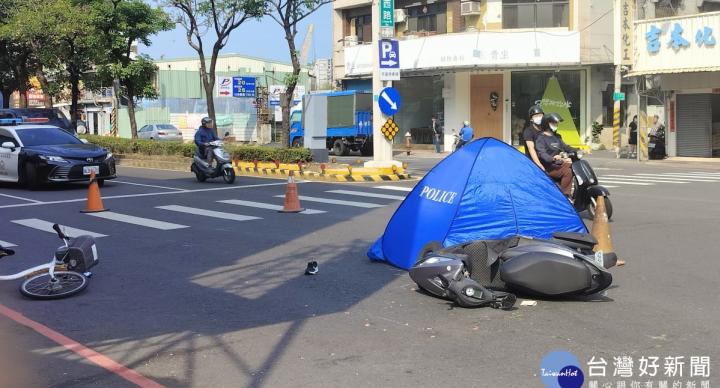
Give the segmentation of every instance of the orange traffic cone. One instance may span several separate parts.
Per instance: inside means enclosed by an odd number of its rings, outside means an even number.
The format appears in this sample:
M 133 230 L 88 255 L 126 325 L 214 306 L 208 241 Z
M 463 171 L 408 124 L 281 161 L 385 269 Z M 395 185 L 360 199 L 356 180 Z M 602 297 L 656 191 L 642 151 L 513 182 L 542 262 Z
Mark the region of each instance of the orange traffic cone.
M 614 251 L 610 233 L 609 222 L 606 210 L 604 198 L 603 196 L 596 197 L 595 215 L 591 229 L 591 235 L 595 237 L 598 242 L 594 247 L 593 251 L 598 252 L 602 252 L 604 264 L 608 268 L 616 265 L 621 266 L 626 263 L 622 260 L 618 260 L 617 256 Z
M 284 200 L 284 208 L 279 212 L 288 213 L 296 213 L 304 211 L 306 209 L 301 208 L 300 204 L 297 190 L 297 186 L 294 180 L 294 171 L 289 171 L 288 182 L 287 188 Z
M 88 189 L 86 208 L 80 212 L 87 213 L 107 211 L 109 209 L 104 208 L 102 202 L 99 187 L 95 178 L 95 174 L 93 170 L 90 175 L 90 183 Z

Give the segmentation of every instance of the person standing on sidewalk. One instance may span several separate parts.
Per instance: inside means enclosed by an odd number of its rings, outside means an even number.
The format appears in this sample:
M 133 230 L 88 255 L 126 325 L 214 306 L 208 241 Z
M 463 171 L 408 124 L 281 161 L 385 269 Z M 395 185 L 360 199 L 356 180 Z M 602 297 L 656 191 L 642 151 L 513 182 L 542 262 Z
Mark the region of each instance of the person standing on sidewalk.
M 628 127 L 629 129 L 629 134 L 628 143 L 630 147 L 630 156 L 636 155 L 637 145 L 638 128 L 637 123 L 637 115 L 635 115 L 632 120 Z
M 436 153 L 441 153 L 441 140 L 442 130 L 440 125 L 439 124 L 435 115 L 433 115 L 431 119 L 431 128 L 433 135 L 433 143 L 435 146 Z

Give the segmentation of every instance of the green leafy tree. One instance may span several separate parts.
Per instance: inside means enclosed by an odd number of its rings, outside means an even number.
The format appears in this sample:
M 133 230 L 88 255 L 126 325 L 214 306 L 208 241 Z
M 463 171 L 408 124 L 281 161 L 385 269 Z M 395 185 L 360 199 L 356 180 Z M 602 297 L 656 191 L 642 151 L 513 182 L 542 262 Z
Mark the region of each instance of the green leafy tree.
M 102 41 L 104 54 L 102 63 L 98 63 L 98 74 L 105 85 L 116 79 L 120 81 L 120 95 L 126 97 L 130 122 L 132 138 L 137 138 L 137 125 L 135 111 L 135 105 L 138 99 L 158 97 L 152 85 L 158 69 L 148 56 L 137 56 L 132 49 L 134 45 L 141 43 L 147 46 L 151 44 L 150 37 L 160 32 L 172 29 L 174 25 L 167 14 L 160 8 L 155 8 L 140 0 L 85 0 L 85 3 L 94 7 L 99 16 L 97 27 L 102 36 Z
M 284 99 L 281 104 L 282 112 L 282 126 L 280 134 L 280 143 L 284 145 L 289 145 L 289 115 L 293 100 L 293 96 L 299 77 L 302 67 L 298 57 L 298 52 L 295 45 L 298 29 L 298 23 L 300 22 L 324 5 L 332 2 L 332 0 L 268 0 L 266 7 L 265 13 L 281 26 L 285 34 L 285 38 L 287 42 L 293 68 L 293 72 L 285 77 L 285 84 L 286 88 Z
M 34 57 L 41 66 L 37 66 L 43 76 L 48 69 L 61 70 L 63 74 L 56 73 L 55 82 L 68 82 L 71 90 L 71 123 L 75 129 L 78 116 L 78 104 L 81 83 L 99 55 L 99 44 L 95 28 L 98 15 L 92 7 L 69 0 L 12 0 L 16 3 L 10 13 L 9 23 L 3 28 L 15 44 L 30 47 Z M 60 86 L 50 87 L 48 77 L 43 77 L 40 82 L 51 91 L 60 91 Z M 34 73 L 28 72 L 23 79 Z
M 130 119 L 132 135 L 133 140 L 137 138 L 137 126 L 135 118 L 135 104 L 142 98 L 151 99 L 157 98 L 157 94 L 154 84 L 154 80 L 157 73 L 157 68 L 152 59 L 145 55 L 141 55 L 126 64 L 119 63 L 100 66 L 98 69 L 98 75 L 101 80 L 109 80 L 118 79 L 121 85 L 120 94 L 127 97 L 128 112 Z
M 217 58 L 220 52 L 227 44 L 231 33 L 249 19 L 262 16 L 265 12 L 265 0 L 168 0 L 168 4 L 176 9 L 176 19 L 185 29 L 188 43 L 197 53 L 199 57 L 201 81 L 206 95 L 208 114 L 215 122 L 216 115 L 213 98 L 216 75 Z M 206 60 L 206 40 L 209 30 L 215 39 L 211 46 L 209 68 Z

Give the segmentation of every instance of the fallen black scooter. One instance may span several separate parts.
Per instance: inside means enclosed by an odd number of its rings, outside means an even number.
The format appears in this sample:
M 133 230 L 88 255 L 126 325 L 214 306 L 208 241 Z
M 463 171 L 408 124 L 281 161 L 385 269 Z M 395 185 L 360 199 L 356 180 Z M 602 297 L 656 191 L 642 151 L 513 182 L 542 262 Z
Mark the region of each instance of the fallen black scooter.
M 428 244 L 422 251 L 419 259 L 410 271 L 410 276 L 422 290 L 435 296 L 454 301 L 462 307 L 478 307 L 487 306 L 506 309 L 512 307 L 516 301 L 515 293 L 551 298 L 572 297 L 595 294 L 608 288 L 612 282 L 612 276 L 606 269 L 615 265 L 617 260 L 613 255 L 606 256 L 592 252 L 592 247 L 598 242 L 591 235 L 579 233 L 555 233 L 552 240 L 543 240 L 517 236 L 503 240 L 481 240 L 442 249 L 437 242 Z
M 573 184 L 573 189 L 571 198 L 574 207 L 577 212 L 588 210 L 591 217 L 595 217 L 596 200 L 599 196 L 603 196 L 605 204 L 607 217 L 611 220 L 613 213 L 613 208 L 609 196 L 609 190 L 603 186 L 599 185 L 597 177 L 589 163 L 583 159 L 583 154 L 581 150 L 577 152 L 561 153 L 561 157 L 572 159 L 572 169 L 574 177 Z

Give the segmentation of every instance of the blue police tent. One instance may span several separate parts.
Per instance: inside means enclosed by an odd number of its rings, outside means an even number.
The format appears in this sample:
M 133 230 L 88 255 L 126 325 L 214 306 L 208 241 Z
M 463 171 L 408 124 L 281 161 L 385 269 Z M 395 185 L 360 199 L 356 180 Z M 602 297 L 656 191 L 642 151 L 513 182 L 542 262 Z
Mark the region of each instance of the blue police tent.
M 468 144 L 439 163 L 418 183 L 401 204 L 389 222 L 384 233 L 366 253 L 374 260 L 386 261 L 406 270 L 413 266 L 421 249 L 430 241 L 439 241 L 446 247 L 475 240 L 486 239 L 500 239 L 516 235 L 540 238 L 550 238 L 555 231 L 576 232 L 587 232 L 586 227 L 572 206 L 549 177 L 524 155 L 505 143 L 493 138 L 482 138 Z

